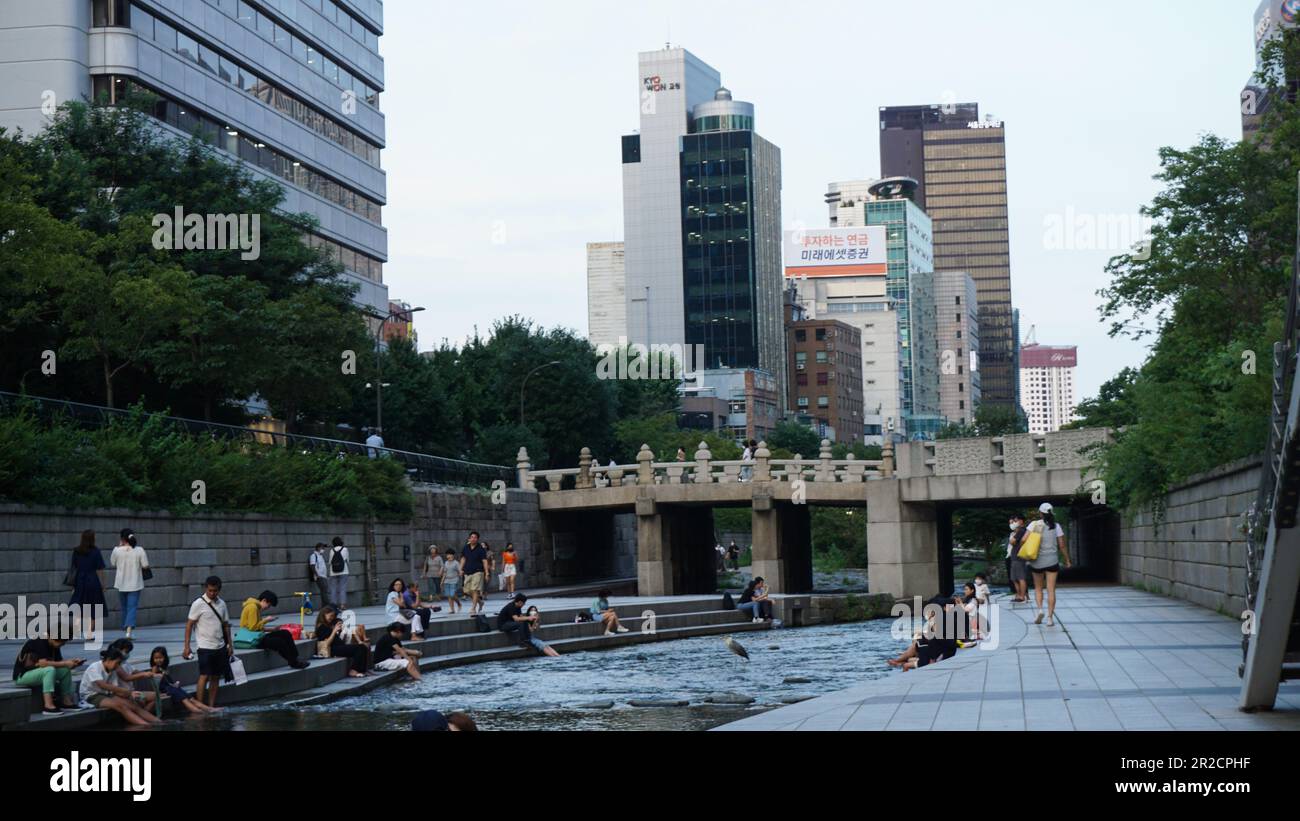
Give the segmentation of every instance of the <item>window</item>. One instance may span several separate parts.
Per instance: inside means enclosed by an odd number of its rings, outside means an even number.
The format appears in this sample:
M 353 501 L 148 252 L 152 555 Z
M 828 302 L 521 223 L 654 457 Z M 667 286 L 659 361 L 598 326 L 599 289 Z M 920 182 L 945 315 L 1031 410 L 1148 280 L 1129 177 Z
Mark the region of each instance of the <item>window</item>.
M 797 364 L 805 364 L 807 357 L 807 352 L 796 352 L 795 356 Z
M 808 377 L 806 373 L 798 373 L 796 376 L 796 381 L 797 385 L 802 386 L 808 385 Z
M 215 73 L 219 71 L 219 57 L 213 53 L 211 49 L 202 45 L 198 45 L 198 62 L 205 68 L 210 71 Z
M 825 364 L 828 363 L 828 359 L 827 352 L 824 350 L 815 351 L 816 355 L 815 359 L 817 363 Z
M 964 410 L 965 408 L 965 404 L 964 400 L 959 400 L 959 410 Z
M 826 328 L 817 328 L 815 334 L 815 339 L 818 341 L 824 341 L 826 337 Z
M 237 4 L 237 18 L 240 23 L 251 28 L 255 26 L 256 12 L 249 4 L 243 0 L 239 0 Z
M 92 0 L 92 26 L 97 27 L 129 27 L 129 13 L 130 5 L 128 0 Z
M 795 331 L 795 336 L 796 342 L 806 342 L 806 330 L 800 329 Z
M 176 52 L 189 59 L 193 60 L 197 60 L 198 54 L 198 47 L 196 41 L 191 37 L 181 32 L 177 32 L 177 39 Z
M 828 376 L 827 372 L 822 371 L 817 374 L 817 385 L 828 385 Z
M 797 403 L 798 407 L 803 408 L 807 408 L 809 405 L 809 401 L 808 397 L 798 397 Z
M 819 408 L 824 408 L 829 406 L 829 397 L 825 396 L 819 396 L 818 399 L 817 404 Z
M 138 36 L 146 40 L 152 41 L 154 36 L 154 18 L 146 12 L 136 7 L 130 16 L 130 22 L 132 30 L 136 32 Z
M 291 50 L 291 34 L 282 26 L 275 23 L 273 34 L 273 40 L 276 45 L 283 50 L 287 51 Z

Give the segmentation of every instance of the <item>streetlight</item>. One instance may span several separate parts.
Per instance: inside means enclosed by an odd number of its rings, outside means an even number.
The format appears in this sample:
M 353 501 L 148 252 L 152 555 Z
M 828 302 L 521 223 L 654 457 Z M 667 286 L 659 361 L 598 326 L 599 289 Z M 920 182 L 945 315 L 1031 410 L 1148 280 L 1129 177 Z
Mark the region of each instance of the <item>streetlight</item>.
M 547 367 L 563 364 L 560 361 L 556 360 L 538 366 L 533 369 L 525 376 L 520 388 L 520 428 L 524 427 L 524 392 L 528 379 L 536 372 Z
M 382 388 L 384 384 L 382 380 L 382 373 L 381 346 L 384 326 L 390 319 L 405 316 L 425 310 L 424 306 L 389 312 L 387 315 L 382 316 L 376 312 L 366 311 L 367 315 L 379 320 L 376 336 L 376 342 L 375 346 L 377 371 L 375 383 L 376 391 L 376 430 L 382 437 Z

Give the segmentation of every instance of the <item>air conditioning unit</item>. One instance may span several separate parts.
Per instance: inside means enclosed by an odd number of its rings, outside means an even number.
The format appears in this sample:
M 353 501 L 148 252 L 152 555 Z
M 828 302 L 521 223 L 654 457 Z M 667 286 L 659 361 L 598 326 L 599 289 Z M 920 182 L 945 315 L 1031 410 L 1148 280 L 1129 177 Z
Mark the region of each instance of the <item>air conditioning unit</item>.
M 806 364 L 802 363 L 800 363 L 796 365 L 797 370 L 801 370 L 801 371 L 806 369 Z

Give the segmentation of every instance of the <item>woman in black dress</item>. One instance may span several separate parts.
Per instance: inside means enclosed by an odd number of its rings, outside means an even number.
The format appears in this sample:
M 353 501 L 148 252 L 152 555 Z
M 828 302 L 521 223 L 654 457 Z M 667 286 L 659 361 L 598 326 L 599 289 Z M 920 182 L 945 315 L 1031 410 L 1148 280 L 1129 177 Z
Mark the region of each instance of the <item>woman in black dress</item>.
M 83 636 L 89 636 L 95 632 L 95 606 L 106 605 L 100 573 L 105 570 L 106 566 L 101 552 L 95 543 L 95 535 L 93 530 L 84 530 L 79 545 L 75 548 L 72 558 L 72 569 L 74 576 L 73 593 L 70 601 L 70 605 L 82 607 L 82 611 L 88 621 Z

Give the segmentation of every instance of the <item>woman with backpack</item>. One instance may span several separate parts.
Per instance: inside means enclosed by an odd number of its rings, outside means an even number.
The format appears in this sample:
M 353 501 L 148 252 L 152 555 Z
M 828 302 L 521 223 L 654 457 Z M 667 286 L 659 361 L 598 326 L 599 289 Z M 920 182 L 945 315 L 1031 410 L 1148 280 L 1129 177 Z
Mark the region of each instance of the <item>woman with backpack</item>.
M 120 543 L 113 551 L 110 557 L 110 563 L 116 570 L 114 586 L 118 591 L 122 609 L 122 623 L 126 637 L 130 638 L 135 627 L 139 603 L 146 580 L 152 576 L 147 556 L 144 549 L 138 545 L 133 531 L 129 528 L 124 528 L 120 534 Z
M 73 589 L 70 605 L 81 608 L 85 616 L 87 623 L 83 625 L 84 631 L 82 635 L 87 637 L 94 634 L 96 606 L 101 608 L 106 604 L 101 575 L 106 567 L 102 553 L 95 543 L 95 535 L 93 530 L 84 530 L 80 542 L 73 552 L 69 574 Z
M 1052 504 L 1045 502 L 1040 505 L 1041 521 L 1033 524 L 1040 536 L 1037 557 L 1032 560 L 1029 566 L 1033 576 L 1037 614 L 1035 624 L 1043 623 L 1043 588 L 1045 583 L 1047 590 L 1048 608 L 1045 623 L 1053 627 L 1057 578 L 1063 561 L 1064 568 L 1071 568 L 1071 560 L 1067 550 L 1064 530 L 1054 518 Z
M 326 554 L 326 562 L 328 570 L 328 582 L 330 593 L 330 602 L 340 611 L 346 609 L 347 586 L 349 571 L 349 557 L 348 552 L 341 537 L 332 538 L 332 545 Z

